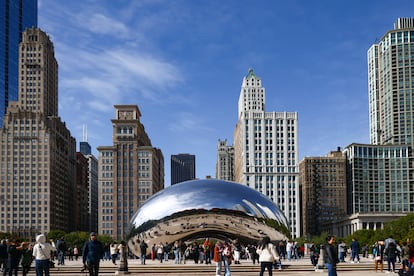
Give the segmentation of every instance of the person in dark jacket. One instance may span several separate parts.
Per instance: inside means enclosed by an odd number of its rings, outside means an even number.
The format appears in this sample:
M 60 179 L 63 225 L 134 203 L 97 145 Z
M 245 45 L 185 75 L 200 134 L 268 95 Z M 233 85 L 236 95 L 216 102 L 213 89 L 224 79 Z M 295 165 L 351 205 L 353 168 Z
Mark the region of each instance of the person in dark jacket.
M 90 276 L 98 276 L 99 272 L 99 267 L 100 261 L 103 257 L 104 253 L 104 248 L 101 242 L 97 240 L 97 236 L 95 232 L 91 232 L 90 236 L 90 240 L 86 243 L 85 244 L 83 248 L 83 264 L 88 268 Z
M 337 276 L 336 266 L 339 261 L 337 254 L 337 248 L 335 244 L 335 237 L 333 236 L 328 236 L 326 240 L 324 256 L 325 267 L 326 266 L 328 270 L 328 276 Z

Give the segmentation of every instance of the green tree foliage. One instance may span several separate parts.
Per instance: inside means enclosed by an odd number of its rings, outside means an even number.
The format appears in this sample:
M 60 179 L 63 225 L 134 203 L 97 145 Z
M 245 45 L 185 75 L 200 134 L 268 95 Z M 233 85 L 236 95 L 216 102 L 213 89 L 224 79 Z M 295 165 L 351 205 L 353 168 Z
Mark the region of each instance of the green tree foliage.
M 55 242 L 62 237 L 65 237 L 66 233 L 64 231 L 60 230 L 51 230 L 47 235 L 47 239 L 53 239 L 54 243 Z

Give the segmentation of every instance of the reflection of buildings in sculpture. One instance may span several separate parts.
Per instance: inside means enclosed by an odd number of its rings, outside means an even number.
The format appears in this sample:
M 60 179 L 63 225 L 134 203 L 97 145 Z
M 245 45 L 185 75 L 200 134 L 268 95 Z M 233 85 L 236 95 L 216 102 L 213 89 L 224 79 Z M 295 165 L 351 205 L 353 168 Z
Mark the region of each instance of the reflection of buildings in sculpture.
M 111 120 L 113 125 L 113 146 L 101 146 L 97 148 L 99 153 L 98 163 L 99 171 L 98 181 L 99 185 L 99 211 L 98 222 L 99 226 L 98 230 L 100 234 L 107 234 L 116 239 L 121 239 L 126 236 L 131 218 L 138 208 L 153 194 L 164 188 L 164 161 L 162 153 L 159 149 L 152 147 L 151 142 L 145 130 L 143 125 L 140 121 L 141 114 L 137 105 L 115 105 L 116 118 Z
M 148 244 L 168 241 L 170 243 L 179 240 L 187 241 L 208 236 L 224 240 L 237 238 L 241 241 L 247 243 L 260 240 L 264 235 L 268 235 L 271 239 L 276 240 L 286 239 L 290 235 L 286 218 L 273 202 L 260 193 L 246 186 L 237 183 L 218 180 L 194 180 L 171 186 L 161 191 L 152 197 L 139 209 L 131 220 L 130 247 L 133 251 L 134 243 L 142 239 Z
M 275 202 L 288 219 L 292 236 L 296 237 L 300 236 L 299 178 L 298 157 L 298 112 L 265 112 L 265 89 L 262 85 L 261 79 L 250 69 L 247 75 L 243 79 L 238 105 L 238 121 L 234 133 L 234 181 L 244 184 L 262 193 Z

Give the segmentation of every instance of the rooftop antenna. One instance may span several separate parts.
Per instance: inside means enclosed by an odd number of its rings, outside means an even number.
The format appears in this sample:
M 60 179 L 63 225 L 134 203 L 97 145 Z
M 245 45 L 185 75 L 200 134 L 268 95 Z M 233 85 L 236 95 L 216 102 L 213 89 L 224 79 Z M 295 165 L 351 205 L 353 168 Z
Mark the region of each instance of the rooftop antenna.
M 82 141 L 84 142 L 88 142 L 87 131 L 87 126 L 85 125 L 83 125 L 82 136 Z

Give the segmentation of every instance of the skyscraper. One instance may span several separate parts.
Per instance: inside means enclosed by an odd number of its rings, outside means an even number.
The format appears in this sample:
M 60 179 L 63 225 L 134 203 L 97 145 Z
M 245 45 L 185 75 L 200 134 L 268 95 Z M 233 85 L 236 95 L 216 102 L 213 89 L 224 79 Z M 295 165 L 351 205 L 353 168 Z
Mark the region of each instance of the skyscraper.
M 347 161 L 345 156 L 341 151 L 339 147 L 337 151 L 331 151 L 327 156 L 319 157 L 305 157 L 300 163 L 300 181 L 301 189 L 302 227 L 302 234 L 320 235 L 323 232 L 334 234 L 333 226 L 336 222 L 345 218 L 347 213 L 347 193 L 346 170 Z
M 98 161 L 96 157 L 92 153 L 90 144 L 86 141 L 80 141 L 80 152 L 87 160 L 88 168 L 87 173 L 88 171 L 87 183 L 88 181 L 88 192 L 87 190 L 88 199 L 87 206 L 88 206 L 87 210 L 89 221 L 89 223 L 87 231 L 97 231 L 98 227 Z M 85 135 L 82 139 L 86 139 Z
M 414 18 L 399 18 L 394 24 L 394 28 L 386 33 L 378 43 L 372 45 L 368 52 L 368 69 L 369 101 L 370 131 L 370 143 L 379 145 L 390 144 L 405 144 L 414 146 L 414 39 Z
M 136 105 L 115 105 L 115 110 L 116 118 L 112 119 L 113 131 L 113 146 L 101 146 L 97 148 L 99 153 L 98 162 L 99 209 L 98 214 L 98 231 L 102 234 L 107 234 L 118 240 L 125 238 L 128 233 L 130 220 L 138 208 L 152 195 L 164 188 L 164 159 L 162 153 L 159 149 L 152 147 L 151 142 L 140 120 L 141 115 L 140 111 Z
M 216 179 L 219 179 L 229 181 L 234 181 L 234 147 L 230 145 L 227 144 L 227 139 L 223 141 L 221 140 L 218 141 L 217 150 L 216 173 Z
M 0 171 L 1 189 L 0 209 L 2 214 L 0 218 L 0 232 L 15 232 L 21 237 L 32 237 L 36 233 L 46 233 L 53 229 L 59 229 L 69 232 L 74 230 L 74 219 L 71 213 L 74 202 L 73 197 L 75 186 L 76 147 L 75 140 L 71 135 L 65 124 L 58 116 L 58 65 L 54 55 L 54 47 L 47 34 L 36 28 L 31 28 L 24 31 L 19 48 L 19 100 L 15 102 L 10 102 L 0 132 L 0 162 L 2 167 Z
M 178 154 L 176 155 L 171 155 L 171 185 L 185 181 L 195 179 L 196 176 L 195 171 L 195 155 L 187 154 Z
M 0 128 L 3 122 L 3 117 L 6 112 L 9 101 L 17 101 L 18 97 L 18 68 L 19 58 L 18 54 L 19 48 L 19 44 L 22 38 L 22 33 L 26 28 L 37 27 L 37 0 L 22 0 L 18 1 L 10 0 L 0 0 L 0 55 Z
M 265 112 L 265 89 L 260 78 L 250 68 L 248 73 L 243 79 L 238 105 L 238 120 L 234 133 L 235 181 L 246 185 L 264 194 L 278 205 L 290 222 L 290 230 L 294 238 L 300 236 L 299 178 L 298 157 L 298 114 L 294 112 Z

